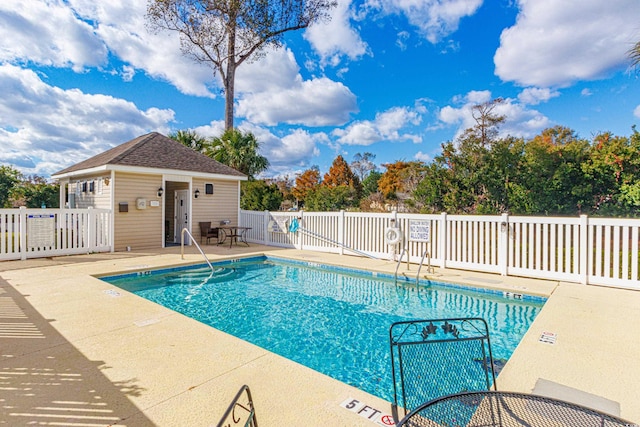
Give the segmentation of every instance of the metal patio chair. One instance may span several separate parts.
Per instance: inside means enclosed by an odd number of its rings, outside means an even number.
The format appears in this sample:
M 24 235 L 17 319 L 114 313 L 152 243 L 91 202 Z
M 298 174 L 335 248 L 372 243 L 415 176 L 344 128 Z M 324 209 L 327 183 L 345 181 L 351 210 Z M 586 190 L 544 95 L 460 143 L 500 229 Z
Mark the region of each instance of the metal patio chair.
M 398 427 L 424 427 L 447 426 L 483 427 L 559 427 L 628 427 L 634 424 L 603 412 L 572 403 L 548 397 L 523 393 L 499 391 L 475 391 L 455 394 L 438 398 L 419 406 L 398 423 Z
M 238 392 L 220 420 L 216 427 L 244 426 L 242 427 L 258 427 L 254 404 L 252 398 L 248 385 L 243 385 Z
M 487 323 L 483 318 L 450 318 L 395 322 L 390 327 L 390 344 L 394 398 L 392 405 L 392 414 L 396 422 L 405 415 L 422 404 L 438 397 L 460 392 L 496 389 L 495 372 Z M 404 415 L 398 413 L 401 409 Z

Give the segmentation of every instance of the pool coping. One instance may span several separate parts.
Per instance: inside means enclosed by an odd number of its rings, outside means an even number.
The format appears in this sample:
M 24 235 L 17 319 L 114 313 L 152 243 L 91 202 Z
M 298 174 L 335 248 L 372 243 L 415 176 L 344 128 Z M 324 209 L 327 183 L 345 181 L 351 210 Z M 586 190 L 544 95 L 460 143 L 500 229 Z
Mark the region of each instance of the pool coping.
M 251 387 L 261 427 L 303 425 L 376 426 L 367 416 L 375 410 L 390 412 L 390 404 L 380 399 L 135 296 L 109 294 L 110 285 L 93 277 L 99 274 L 173 264 L 202 263 L 202 257 L 194 252 L 177 261 L 175 252 L 166 251 L 161 253 L 139 253 L 124 258 L 106 257 L 67 264 L 42 266 L 0 272 L 0 289 L 10 296 L 29 320 L 42 331 L 48 331 L 53 340 L 10 340 L 2 349 L 0 367 L 5 373 L 45 365 L 54 372 L 61 374 L 71 369 L 64 360 L 73 360 L 76 366 L 86 366 L 77 373 L 102 396 L 114 418 L 123 419 L 112 425 L 210 425 L 216 422 L 239 387 L 245 383 Z M 640 320 L 640 292 L 530 279 L 508 278 L 480 273 L 436 269 L 435 277 L 442 281 L 462 279 L 469 286 L 520 291 L 548 297 L 547 302 L 498 379 L 499 389 L 531 392 L 540 378 L 620 403 L 622 417 L 638 423 L 640 413 L 633 396 L 640 379 L 640 338 L 628 335 L 620 326 L 638 324 Z M 317 261 L 349 267 L 357 266 L 388 273 L 396 269 L 393 262 L 305 251 L 253 247 L 241 254 L 275 254 L 279 257 Z M 42 387 L 37 407 L 42 408 L 59 398 L 59 389 Z M 10 399 L 19 409 L 33 408 L 33 398 L 16 393 Z M 363 405 L 360 415 L 340 405 L 348 399 L 358 399 Z M 232 251 L 206 251 L 214 259 L 233 259 L 239 253 Z M 557 340 L 552 344 L 539 341 L 544 331 L 554 334 Z M 2 412 L 3 419 L 25 421 L 19 416 Z M 33 414 L 34 419 L 43 419 L 43 413 Z
M 367 270 L 360 268 L 347 267 L 335 264 L 321 263 L 277 256 L 263 255 L 251 255 L 251 256 L 215 261 L 210 263 L 213 267 L 220 266 L 231 266 L 240 262 L 269 261 L 283 262 L 306 267 L 323 269 L 340 273 L 351 274 L 390 281 L 395 279 L 395 275 L 375 270 Z M 537 303 L 545 303 L 549 297 L 524 293 L 515 293 L 511 291 L 481 287 L 468 284 L 462 284 L 425 278 L 421 282 L 415 278 L 406 277 L 398 278 L 401 284 L 415 285 L 417 287 L 425 288 L 432 286 L 471 292 L 484 293 L 494 296 Z M 130 278 L 142 275 L 169 273 L 191 269 L 209 267 L 205 262 L 192 264 L 166 267 L 154 269 L 143 269 L 132 272 L 124 272 L 112 275 L 95 275 L 94 277 L 105 281 Z M 491 283 L 498 283 L 496 280 Z

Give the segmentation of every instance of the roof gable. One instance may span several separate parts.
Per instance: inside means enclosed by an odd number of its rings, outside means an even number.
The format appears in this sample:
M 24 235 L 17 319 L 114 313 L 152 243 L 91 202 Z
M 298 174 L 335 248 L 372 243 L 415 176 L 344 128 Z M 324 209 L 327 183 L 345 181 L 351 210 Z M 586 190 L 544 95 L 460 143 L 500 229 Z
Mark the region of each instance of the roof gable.
M 171 170 L 227 175 L 239 177 L 246 177 L 246 175 L 203 154 L 195 151 L 170 138 L 156 132 L 152 132 L 138 137 L 88 159 L 53 174 L 53 176 L 71 173 L 108 165 L 114 165 Z

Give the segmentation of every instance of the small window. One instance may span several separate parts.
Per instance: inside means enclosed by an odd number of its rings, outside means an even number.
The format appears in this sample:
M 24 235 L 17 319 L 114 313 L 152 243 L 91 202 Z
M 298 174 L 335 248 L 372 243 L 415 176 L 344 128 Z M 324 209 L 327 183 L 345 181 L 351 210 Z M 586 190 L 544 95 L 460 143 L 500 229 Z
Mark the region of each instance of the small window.
M 205 186 L 205 194 L 214 194 L 214 185 L 211 183 L 206 183 Z
M 89 184 L 89 191 L 90 193 L 94 193 L 95 191 L 95 181 L 91 181 Z
M 82 184 L 82 192 L 85 193 L 87 192 L 87 183 L 85 180 Z

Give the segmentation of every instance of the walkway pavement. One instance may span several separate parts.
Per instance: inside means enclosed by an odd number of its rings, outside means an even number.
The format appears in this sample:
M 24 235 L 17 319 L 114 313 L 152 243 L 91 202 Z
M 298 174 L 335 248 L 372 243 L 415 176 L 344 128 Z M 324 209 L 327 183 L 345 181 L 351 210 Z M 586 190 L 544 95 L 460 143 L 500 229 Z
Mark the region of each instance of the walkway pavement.
M 0 424 L 158 426 L 214 426 L 242 383 L 251 386 L 260 426 L 377 426 L 367 417 L 376 411 L 391 412 L 389 403 L 255 346 L 109 285 L 92 276 L 203 261 L 196 249 L 188 247 L 183 261 L 179 247 L 156 251 L 85 255 L 36 260 L 0 262 Z M 637 402 L 637 386 L 640 382 L 640 336 L 635 327 L 640 324 L 640 292 L 450 270 L 436 270 L 433 279 L 550 297 L 498 379 L 499 389 L 552 394 L 615 413 L 630 421 L 640 423 L 640 406 Z M 253 245 L 249 248 L 204 246 L 208 256 L 213 260 L 263 253 L 393 273 L 396 266 L 393 262 Z M 356 399 L 368 406 L 359 415 L 340 406 L 348 399 Z M 417 266 L 401 266 L 401 273 L 414 278 Z

